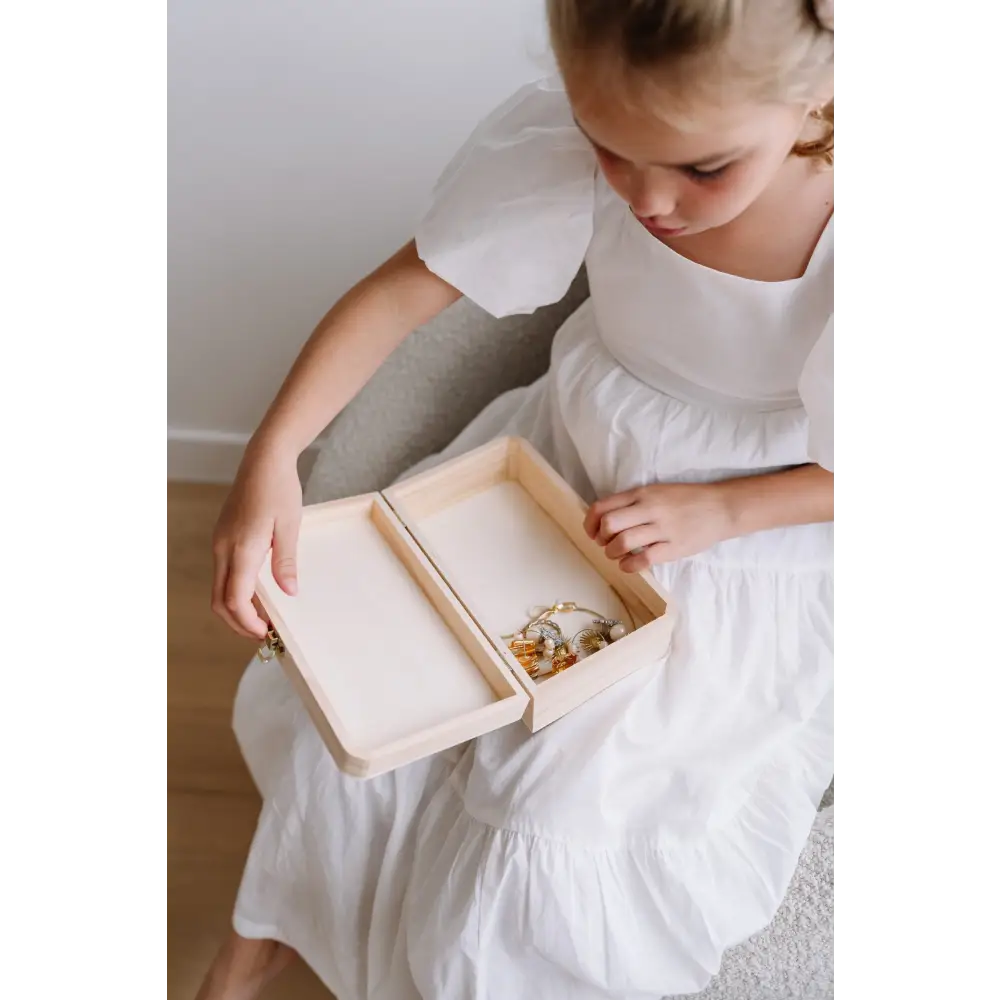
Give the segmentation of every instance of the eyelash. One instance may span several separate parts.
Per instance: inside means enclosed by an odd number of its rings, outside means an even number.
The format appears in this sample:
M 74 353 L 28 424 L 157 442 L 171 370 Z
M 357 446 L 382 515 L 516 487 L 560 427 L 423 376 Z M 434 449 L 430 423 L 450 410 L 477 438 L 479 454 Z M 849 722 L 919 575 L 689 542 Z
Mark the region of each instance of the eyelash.
M 704 182 L 711 181 L 719 178 L 730 168 L 731 164 L 727 164 L 720 167 L 709 170 L 703 170 L 693 167 L 684 168 L 685 172 L 688 176 L 697 181 Z
M 687 167 L 681 168 L 686 175 L 699 182 L 710 182 L 723 176 L 733 164 L 726 164 L 711 170 L 702 170 L 695 167 Z M 619 162 L 621 158 L 594 143 L 595 150 L 599 156 L 613 163 Z

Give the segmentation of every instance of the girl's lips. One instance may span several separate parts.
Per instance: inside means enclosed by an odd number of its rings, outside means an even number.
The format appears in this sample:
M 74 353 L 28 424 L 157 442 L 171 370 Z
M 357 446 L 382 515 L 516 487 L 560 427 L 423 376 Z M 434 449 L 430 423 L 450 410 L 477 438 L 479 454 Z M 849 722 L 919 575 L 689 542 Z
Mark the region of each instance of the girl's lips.
M 641 224 L 652 233 L 658 236 L 665 236 L 670 237 L 677 236 L 685 232 L 686 227 L 674 228 L 667 228 L 656 225 L 649 220 L 637 216 Z

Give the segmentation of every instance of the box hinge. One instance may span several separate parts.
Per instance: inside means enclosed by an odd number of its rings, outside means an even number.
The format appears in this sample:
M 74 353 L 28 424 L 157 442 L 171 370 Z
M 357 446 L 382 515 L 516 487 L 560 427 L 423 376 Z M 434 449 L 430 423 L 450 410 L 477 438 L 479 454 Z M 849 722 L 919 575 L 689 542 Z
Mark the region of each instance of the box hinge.
M 258 658 L 262 661 L 268 661 L 285 652 L 285 647 L 280 637 L 274 627 L 270 626 L 267 631 L 265 638 L 258 649 L 257 654 Z

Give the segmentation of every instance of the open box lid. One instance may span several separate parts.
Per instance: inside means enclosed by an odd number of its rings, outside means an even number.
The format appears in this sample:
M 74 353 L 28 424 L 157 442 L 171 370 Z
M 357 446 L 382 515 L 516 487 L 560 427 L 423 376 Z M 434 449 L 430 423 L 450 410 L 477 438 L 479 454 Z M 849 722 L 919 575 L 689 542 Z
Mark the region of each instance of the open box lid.
M 665 594 L 649 574 L 624 575 L 583 532 L 584 503 L 525 441 L 507 437 L 379 493 L 305 508 L 300 532 L 298 596 L 290 599 L 276 584 L 266 562 L 256 591 L 283 649 L 279 659 L 342 771 L 368 778 L 522 719 L 535 732 L 634 670 L 666 656 L 673 620 Z M 571 600 L 605 614 L 622 609 L 638 626 L 632 634 L 556 676 L 533 682 L 501 638 L 524 623 L 528 606 Z

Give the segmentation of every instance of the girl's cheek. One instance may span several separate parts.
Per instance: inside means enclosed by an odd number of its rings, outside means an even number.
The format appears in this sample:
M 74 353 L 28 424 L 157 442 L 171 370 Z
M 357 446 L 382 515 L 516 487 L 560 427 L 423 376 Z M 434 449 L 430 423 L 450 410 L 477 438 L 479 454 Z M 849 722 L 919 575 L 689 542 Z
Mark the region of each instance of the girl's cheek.
M 753 199 L 753 191 L 742 179 L 738 181 L 734 181 L 704 187 L 698 194 L 698 206 L 703 218 L 714 220 L 719 224 L 730 221 L 736 215 L 741 213 Z
M 691 185 L 678 211 L 678 215 L 687 223 L 693 225 L 715 225 L 725 213 L 727 199 L 723 192 L 707 190 L 699 186 Z
M 598 162 L 604 177 L 611 188 L 624 200 L 628 200 L 628 193 L 630 186 L 628 171 L 626 167 L 611 160 L 602 154 L 598 154 Z
M 765 166 L 758 163 L 742 166 L 730 181 L 728 194 L 732 203 L 737 204 L 744 208 L 754 201 L 770 180 L 770 175 Z

